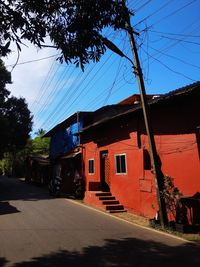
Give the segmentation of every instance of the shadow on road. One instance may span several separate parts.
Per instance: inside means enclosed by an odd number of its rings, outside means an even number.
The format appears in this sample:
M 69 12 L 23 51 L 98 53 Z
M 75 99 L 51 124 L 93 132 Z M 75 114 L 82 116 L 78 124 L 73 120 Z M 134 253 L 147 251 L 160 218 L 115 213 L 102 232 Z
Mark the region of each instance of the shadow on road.
M 188 266 L 200 266 L 199 246 L 187 243 L 185 245 L 173 247 L 164 245 L 160 243 L 150 240 L 145 241 L 133 238 L 126 238 L 128 239 L 116 240 L 106 240 L 105 245 L 101 247 L 97 246 L 91 246 L 83 248 L 82 252 L 62 250 L 60 251 L 39 257 L 34 258 L 30 261 L 13 264 L 12 267 L 37 267 L 48 266 L 57 267 L 55 266 L 64 267 L 70 266 L 77 267 L 106 267 L 110 266 L 121 267 L 150 266 L 154 267 L 159 266 L 181 267 Z
M 14 213 L 21 212 L 17 209 L 15 209 L 17 208 L 13 206 L 8 202 L 0 202 L 0 215 L 2 215 Z
M 0 201 L 22 200 L 27 201 L 33 201 L 45 199 L 51 199 L 48 192 L 47 188 L 43 187 L 41 187 L 31 184 L 26 183 L 24 180 L 22 180 L 14 178 L 9 178 L 4 176 L 0 176 Z
M 8 261 L 4 258 L 0 257 L 0 267 L 6 266 L 5 265 Z

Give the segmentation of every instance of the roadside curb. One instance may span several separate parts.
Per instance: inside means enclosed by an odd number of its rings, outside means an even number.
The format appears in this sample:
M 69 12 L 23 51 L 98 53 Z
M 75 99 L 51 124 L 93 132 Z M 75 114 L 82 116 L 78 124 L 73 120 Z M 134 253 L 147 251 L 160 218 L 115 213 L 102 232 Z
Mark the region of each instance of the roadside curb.
M 152 232 L 154 232 L 158 234 L 164 235 L 178 240 L 184 241 L 186 243 L 195 244 L 195 242 L 191 241 L 181 237 L 159 230 L 145 226 L 138 224 L 129 220 L 127 220 L 123 218 L 117 216 L 113 214 L 108 213 L 102 210 L 86 204 L 82 202 L 80 202 L 76 200 L 65 198 L 65 200 L 69 201 L 76 204 L 84 207 L 98 212 L 111 217 L 130 224 L 138 227 L 142 229 L 148 230 Z

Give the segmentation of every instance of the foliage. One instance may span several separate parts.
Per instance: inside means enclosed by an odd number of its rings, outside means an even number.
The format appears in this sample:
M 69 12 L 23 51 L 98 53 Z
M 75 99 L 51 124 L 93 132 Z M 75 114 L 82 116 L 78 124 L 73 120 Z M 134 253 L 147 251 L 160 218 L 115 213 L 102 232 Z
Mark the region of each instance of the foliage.
M 2 60 L 0 60 L 0 113 L 3 106 L 3 103 L 8 96 L 10 91 L 6 90 L 5 86 L 7 83 L 11 83 L 11 75 L 9 71 L 7 71 Z
M 31 152 L 30 150 L 31 154 L 33 154 L 48 155 L 49 151 L 49 148 L 50 138 L 45 138 L 41 137 L 45 134 L 45 131 L 43 129 L 39 129 L 37 133 L 38 136 L 36 137 L 32 140 L 31 141 Z
M 33 139 L 29 138 L 26 143 L 26 146 L 22 149 L 17 151 L 14 160 L 13 158 L 13 154 L 11 153 L 4 153 L 4 157 L 0 162 L 0 172 L 7 175 L 14 175 L 18 177 L 21 177 L 25 175 L 26 167 L 26 160 L 29 155 L 47 155 L 49 151 L 49 143 L 50 139 L 48 138 L 42 138 L 42 136 L 45 132 L 45 131 L 41 129 L 42 130 L 38 130 L 38 136 L 37 136 Z
M 24 147 L 25 147 L 28 137 L 29 139 L 29 134 L 32 128 L 32 117 L 29 110 L 24 98 L 18 98 L 10 96 L 10 92 L 6 89 L 6 84 L 11 82 L 11 75 L 6 69 L 1 59 L 0 61 L 0 141 L 1 139 L 0 146 L 0 151 L 1 155 L 6 152 L 16 152 Z
M 125 0 L 73 0 L 69 1 L 63 0 L 42 0 L 38 1 L 34 0 L 0 0 L 0 55 L 5 57 L 10 51 L 10 43 L 14 41 L 19 51 L 24 40 L 28 40 L 32 43 L 40 48 L 45 46 L 45 37 L 49 36 L 52 43 L 51 47 L 61 50 L 60 61 L 72 62 L 84 69 L 84 65 L 90 61 L 99 61 L 101 56 L 105 53 L 107 47 L 122 55 L 124 54 L 120 50 L 116 48 L 114 44 L 109 41 L 103 34 L 105 28 L 110 27 L 116 30 L 121 29 L 125 29 L 127 15 L 129 11 L 125 5 Z
M 174 219 L 176 219 L 176 216 L 177 206 L 179 202 L 180 198 L 182 195 L 182 194 L 177 187 L 175 187 L 173 180 L 170 176 L 166 175 L 164 177 L 164 185 L 163 189 L 161 193 L 161 197 L 163 197 L 165 201 L 167 210 L 169 212 L 173 215 Z
M 29 134 L 32 128 L 32 117 L 28 108 L 27 104 L 23 98 L 9 97 L 5 104 L 6 107 L 5 112 L 5 117 L 7 120 L 7 141 L 6 145 L 7 149 L 7 152 L 11 152 L 20 150 L 25 147 L 27 141 L 29 137 Z

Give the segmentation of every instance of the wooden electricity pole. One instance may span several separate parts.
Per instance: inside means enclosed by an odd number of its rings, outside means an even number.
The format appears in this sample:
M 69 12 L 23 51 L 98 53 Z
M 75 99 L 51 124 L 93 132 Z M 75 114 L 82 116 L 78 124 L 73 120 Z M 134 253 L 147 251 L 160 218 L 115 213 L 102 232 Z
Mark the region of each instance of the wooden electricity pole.
M 163 179 L 160 167 L 161 167 L 160 164 L 156 148 L 154 136 L 151 126 L 148 105 L 146 95 L 145 87 L 144 83 L 142 70 L 141 68 L 136 45 L 133 33 L 133 29 L 131 25 L 130 16 L 124 0 L 124 8 L 127 10 L 126 29 L 128 33 L 132 49 L 132 51 L 134 59 L 134 72 L 137 78 L 139 86 L 141 101 L 146 131 L 147 132 L 150 154 L 152 163 L 152 167 L 155 179 L 155 183 L 156 189 L 157 199 L 159 207 L 160 222 L 162 227 L 164 228 L 167 224 L 167 215 L 165 202 L 163 198 L 161 196 L 160 192 L 162 189 L 162 185 Z

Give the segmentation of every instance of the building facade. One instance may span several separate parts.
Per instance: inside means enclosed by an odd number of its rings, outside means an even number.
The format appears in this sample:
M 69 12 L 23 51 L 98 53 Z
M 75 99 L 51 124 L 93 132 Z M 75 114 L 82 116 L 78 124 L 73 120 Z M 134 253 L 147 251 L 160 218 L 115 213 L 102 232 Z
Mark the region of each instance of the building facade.
M 104 119 L 98 120 L 82 129 L 81 137 L 83 150 L 83 157 L 85 169 L 84 174 L 86 183 L 85 202 L 97 206 L 99 205 L 95 192 L 104 191 L 110 191 L 128 211 L 150 218 L 155 217 L 158 211 L 155 183 L 149 151 L 148 140 L 145 129 L 141 105 L 137 102 L 136 104 L 132 103 L 132 108 L 108 118 L 104 112 Z M 149 101 L 149 105 L 151 117 L 151 121 L 162 172 L 164 176 L 171 177 L 175 190 L 187 198 L 193 198 L 200 190 L 200 148 L 199 144 L 200 137 L 199 133 L 200 115 L 200 83 L 196 83 L 191 85 L 158 97 L 153 97 Z M 173 214 L 169 214 L 169 220 L 173 219 Z

